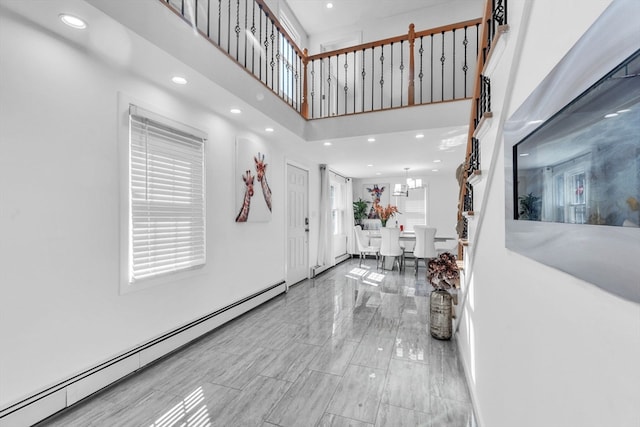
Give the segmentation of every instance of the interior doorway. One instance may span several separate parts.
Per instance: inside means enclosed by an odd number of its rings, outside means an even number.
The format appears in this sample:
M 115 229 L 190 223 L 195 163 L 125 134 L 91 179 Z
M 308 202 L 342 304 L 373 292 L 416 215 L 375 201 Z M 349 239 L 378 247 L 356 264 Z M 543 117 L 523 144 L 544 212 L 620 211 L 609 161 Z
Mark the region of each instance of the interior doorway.
M 309 242 L 308 187 L 309 171 L 287 163 L 287 238 L 286 249 L 287 253 L 286 272 L 286 279 L 287 287 L 307 278 L 309 274 Z

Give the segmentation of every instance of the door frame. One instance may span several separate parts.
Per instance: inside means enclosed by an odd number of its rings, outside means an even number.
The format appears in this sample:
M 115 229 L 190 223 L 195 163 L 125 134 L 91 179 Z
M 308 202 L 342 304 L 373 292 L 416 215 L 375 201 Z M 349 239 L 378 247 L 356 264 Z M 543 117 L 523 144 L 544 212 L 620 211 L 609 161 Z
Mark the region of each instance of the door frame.
M 310 203 L 309 199 L 310 181 L 311 175 L 309 167 L 293 160 L 289 159 L 285 159 L 284 180 L 285 184 L 285 225 L 284 230 L 285 264 L 285 292 L 288 292 L 289 286 L 289 282 L 287 281 L 289 265 L 288 264 L 288 231 L 289 233 L 288 226 L 289 203 L 288 196 L 288 171 L 290 166 L 306 171 L 307 175 L 306 192 L 307 193 L 306 204 L 307 217 L 310 218 Z M 307 264 L 306 268 L 307 274 L 307 280 L 310 276 L 310 230 L 307 236 Z

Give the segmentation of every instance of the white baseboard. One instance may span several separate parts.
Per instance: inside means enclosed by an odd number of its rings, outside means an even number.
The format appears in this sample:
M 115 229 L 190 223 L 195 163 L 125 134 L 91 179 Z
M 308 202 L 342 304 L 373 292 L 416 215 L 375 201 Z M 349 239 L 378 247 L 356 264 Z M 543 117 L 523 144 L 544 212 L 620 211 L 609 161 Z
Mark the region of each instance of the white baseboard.
M 55 413 L 67 407 L 66 400 L 67 394 L 65 389 L 60 389 L 31 402 L 28 406 L 16 411 L 10 413 L 0 418 L 0 427 L 15 427 L 30 426 Z
M 67 406 L 71 406 L 88 396 L 131 373 L 140 368 L 139 358 L 139 354 L 136 353 L 132 355 L 116 362 L 109 366 L 99 370 L 94 373 L 87 376 L 76 382 L 72 383 L 66 387 L 67 399 Z
M 467 359 L 464 357 L 460 357 L 462 364 L 463 370 L 467 384 L 468 389 L 470 394 L 472 406 L 476 422 L 475 427 L 479 427 L 483 426 L 478 409 L 478 402 L 477 398 L 475 385 L 472 378 L 470 368 L 467 364 Z M 459 335 L 460 334 L 456 333 L 456 344 L 459 355 L 461 355 L 463 350 L 460 343 L 459 339 Z M 475 386 L 471 387 L 472 383 Z
M 165 334 L 124 353 L 61 382 L 43 391 L 32 395 L 10 406 L 0 409 L 0 427 L 28 427 L 76 403 L 128 375 L 182 347 L 194 340 L 280 294 L 286 291 L 285 281 L 281 282 Z

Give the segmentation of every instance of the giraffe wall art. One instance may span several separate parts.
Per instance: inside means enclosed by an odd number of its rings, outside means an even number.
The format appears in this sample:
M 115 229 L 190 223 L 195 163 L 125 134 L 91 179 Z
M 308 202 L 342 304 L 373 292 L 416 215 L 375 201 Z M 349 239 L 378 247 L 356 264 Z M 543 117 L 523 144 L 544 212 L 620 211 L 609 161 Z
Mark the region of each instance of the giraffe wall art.
M 236 191 L 236 222 L 267 222 L 271 220 L 272 204 L 272 194 L 268 178 L 271 171 L 269 152 L 265 144 L 244 138 L 236 138 L 236 165 L 234 175 L 234 179 Z
M 375 203 L 385 206 L 389 203 L 389 192 L 390 184 L 363 184 L 363 191 L 364 199 L 370 201 L 369 208 L 368 219 L 378 219 L 378 216 L 373 207 Z

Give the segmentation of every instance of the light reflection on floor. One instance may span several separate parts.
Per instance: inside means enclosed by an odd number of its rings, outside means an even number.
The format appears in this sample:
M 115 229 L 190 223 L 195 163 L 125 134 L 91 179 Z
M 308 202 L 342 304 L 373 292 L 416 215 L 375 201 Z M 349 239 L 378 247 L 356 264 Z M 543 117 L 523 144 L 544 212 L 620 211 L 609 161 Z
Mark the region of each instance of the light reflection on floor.
M 177 404 L 160 417 L 148 427 L 207 427 L 211 426 L 210 418 L 206 404 L 203 403 L 204 399 L 204 395 L 202 387 L 198 387 L 183 400 Z
M 342 263 L 315 278 L 292 287 L 289 291 L 256 308 L 178 352 L 85 402 L 43 423 L 40 427 L 105 426 L 193 427 L 236 426 L 335 426 L 353 422 L 373 427 L 424 426 L 435 427 L 476 427 L 464 373 L 458 357 L 456 342 L 435 340 L 429 333 L 429 295 L 432 289 L 426 279 L 424 267 L 415 276 L 413 271 L 379 270 L 372 264 L 359 266 L 357 260 Z M 372 403 L 363 410 L 363 397 Z
M 355 267 L 348 272 L 345 277 L 356 280 L 361 280 L 363 283 L 377 287 L 385 279 L 385 274 L 378 273 L 373 271 L 368 271 L 366 266 L 365 268 Z

